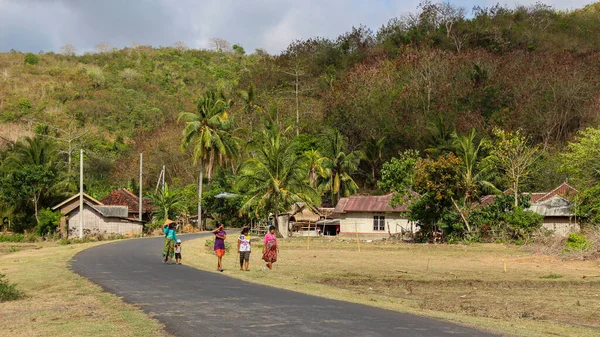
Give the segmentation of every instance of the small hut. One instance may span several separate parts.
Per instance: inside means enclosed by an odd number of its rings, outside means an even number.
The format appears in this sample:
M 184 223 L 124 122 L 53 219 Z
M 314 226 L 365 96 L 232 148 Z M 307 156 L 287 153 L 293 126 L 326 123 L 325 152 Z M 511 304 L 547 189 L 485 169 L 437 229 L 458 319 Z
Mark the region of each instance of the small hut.
M 128 217 L 128 208 L 125 206 L 108 206 L 84 193 L 83 198 L 83 215 L 84 219 L 83 228 L 84 235 L 97 234 L 137 234 L 142 232 L 143 226 L 143 222 Z M 62 213 L 60 231 L 65 238 L 79 232 L 80 227 L 79 204 L 79 198 L 80 194 L 78 193 L 52 208 L 54 210 L 58 210 Z

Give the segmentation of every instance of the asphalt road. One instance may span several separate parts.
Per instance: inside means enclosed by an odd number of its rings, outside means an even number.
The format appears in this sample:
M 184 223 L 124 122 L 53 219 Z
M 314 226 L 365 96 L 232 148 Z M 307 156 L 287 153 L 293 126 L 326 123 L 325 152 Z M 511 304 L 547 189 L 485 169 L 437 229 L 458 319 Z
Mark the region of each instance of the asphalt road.
M 321 298 L 241 281 L 222 274 L 202 271 L 183 265 L 168 265 L 161 263 L 162 238 L 151 238 L 115 242 L 88 249 L 77 254 L 72 261 L 72 269 L 107 290 L 120 296 L 127 302 L 138 306 L 165 325 L 168 332 L 176 336 L 344 336 L 407 336 L 493 336 L 483 332 L 437 320 L 345 302 Z M 207 234 L 181 236 L 182 242 Z

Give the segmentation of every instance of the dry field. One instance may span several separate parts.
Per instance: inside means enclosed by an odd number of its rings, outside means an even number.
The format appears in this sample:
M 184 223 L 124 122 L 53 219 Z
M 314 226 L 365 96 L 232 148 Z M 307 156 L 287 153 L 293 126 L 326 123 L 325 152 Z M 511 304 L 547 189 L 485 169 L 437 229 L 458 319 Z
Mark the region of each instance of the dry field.
M 77 252 L 98 244 L 94 243 L 60 246 L 50 243 L 23 244 L 15 243 L 0 243 L 0 271 L 12 283 L 17 283 L 17 288 L 25 293 L 26 297 L 20 300 L 2 303 L 0 307 L 0 336 L 63 336 L 67 335 L 78 336 L 165 336 L 161 324 L 147 316 L 139 309 L 123 302 L 116 296 L 102 291 L 99 287 L 69 270 L 69 261 Z
M 330 298 L 350 301 L 395 310 L 440 318 L 509 335 L 524 336 L 600 336 L 600 278 L 581 278 L 585 275 L 600 275 L 600 261 L 564 261 L 559 258 L 527 252 L 520 247 L 495 244 L 457 245 L 433 245 L 381 243 L 361 243 L 359 253 L 355 242 L 311 238 L 309 251 L 306 238 L 294 238 L 280 241 L 281 253 L 273 271 L 266 271 L 260 257 L 261 246 L 256 242 L 251 257 L 251 272 L 240 272 L 234 254 L 228 253 L 224 259 L 225 274 L 249 281 Z M 203 269 L 212 271 L 216 269 L 216 259 L 204 245 L 205 239 L 197 239 L 184 244 L 184 263 Z M 231 240 L 237 237 L 232 232 Z

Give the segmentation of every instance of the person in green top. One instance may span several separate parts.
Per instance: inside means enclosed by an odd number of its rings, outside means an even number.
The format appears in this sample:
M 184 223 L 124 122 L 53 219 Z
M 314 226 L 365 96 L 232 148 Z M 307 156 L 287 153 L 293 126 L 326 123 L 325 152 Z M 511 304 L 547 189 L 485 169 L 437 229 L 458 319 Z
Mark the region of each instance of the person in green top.
M 166 263 L 172 264 L 172 260 L 174 256 L 175 244 L 177 240 L 176 232 L 176 228 L 174 223 L 175 222 L 167 218 L 165 221 L 163 232 L 164 230 L 165 237 L 163 251 L 163 262 Z

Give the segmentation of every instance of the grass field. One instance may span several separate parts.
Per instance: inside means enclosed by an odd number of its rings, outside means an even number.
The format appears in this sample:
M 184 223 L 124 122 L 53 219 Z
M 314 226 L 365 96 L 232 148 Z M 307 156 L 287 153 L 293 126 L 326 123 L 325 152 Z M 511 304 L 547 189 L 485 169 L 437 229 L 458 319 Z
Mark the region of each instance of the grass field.
M 225 274 L 236 278 L 314 295 L 360 303 L 388 309 L 435 317 L 509 335 L 524 336 L 600 336 L 600 278 L 582 279 L 583 275 L 600 275 L 600 261 L 564 261 L 559 258 L 524 251 L 521 247 L 494 244 L 456 245 L 385 244 L 380 242 L 362 243 L 358 253 L 356 242 L 311 238 L 309 251 L 306 238 L 294 238 L 280 241 L 281 252 L 272 272 L 265 269 L 260 257 L 260 243 L 254 243 L 249 272 L 241 272 L 234 253 L 228 253 L 224 258 Z M 204 244 L 206 239 L 197 239 L 184 244 L 184 264 L 211 271 L 216 270 L 216 258 Z M 236 235 L 232 234 L 229 239 L 233 245 Z
M 77 252 L 98 244 L 94 243 L 61 246 L 51 243 L 22 244 L 14 243 L 0 243 L 0 271 L 12 283 L 17 283 L 17 288 L 25 293 L 25 298 L 9 302 L 5 302 L 0 305 L 0 336 L 7 336 L 132 336 L 166 336 L 161 325 L 146 315 L 139 309 L 120 300 L 117 296 L 104 292 L 97 286 L 69 270 L 69 261 Z

